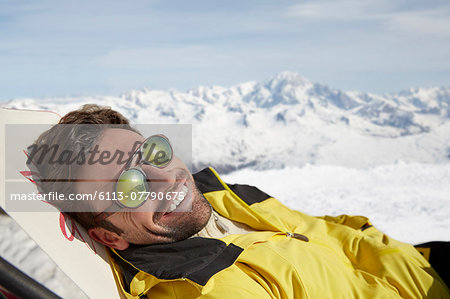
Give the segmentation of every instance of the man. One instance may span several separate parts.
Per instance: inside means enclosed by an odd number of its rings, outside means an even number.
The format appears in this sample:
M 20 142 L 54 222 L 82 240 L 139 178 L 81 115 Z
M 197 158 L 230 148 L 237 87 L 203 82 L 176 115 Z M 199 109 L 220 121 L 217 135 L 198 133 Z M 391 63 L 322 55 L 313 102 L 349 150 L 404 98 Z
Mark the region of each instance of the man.
M 450 298 L 450 291 L 429 264 L 414 247 L 391 239 L 374 228 L 366 218 L 361 216 L 313 217 L 290 209 L 257 188 L 245 185 L 227 185 L 211 167 L 192 176 L 182 161 L 173 153 L 169 140 L 164 136 L 156 135 L 146 138 L 132 128 L 124 117 L 111 109 L 88 105 L 64 116 L 59 124 L 107 124 L 107 126 L 74 127 L 57 126 L 42 134 L 31 151 L 31 158 L 40 175 L 39 186 L 43 193 L 57 191 L 67 194 L 114 194 L 121 200 L 82 202 L 68 213 L 87 229 L 90 236 L 111 249 L 111 260 L 115 275 L 124 293 L 129 298 L 281 298 Z M 123 162 L 120 154 L 105 154 L 110 163 L 63 163 L 52 163 L 45 157 L 37 164 L 38 156 L 35 151 L 44 145 L 60 145 L 55 152 L 60 158 L 69 149 L 77 156 L 76 162 L 85 162 L 89 159 L 81 153 L 95 149 L 95 153 L 129 153 Z M 165 200 L 152 200 L 151 195 L 160 196 Z M 73 203 L 56 203 L 61 206 Z

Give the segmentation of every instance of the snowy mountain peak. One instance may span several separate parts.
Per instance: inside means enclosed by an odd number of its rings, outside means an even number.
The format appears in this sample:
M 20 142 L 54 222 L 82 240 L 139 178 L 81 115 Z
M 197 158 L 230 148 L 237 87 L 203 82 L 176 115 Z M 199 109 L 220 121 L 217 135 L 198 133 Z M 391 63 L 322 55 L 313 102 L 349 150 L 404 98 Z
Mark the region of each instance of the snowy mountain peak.
M 124 94 L 119 97 L 107 96 L 100 97 L 32 99 L 13 100 L 3 104 L 4 107 L 55 111 L 62 115 L 88 102 L 113 107 L 136 123 L 192 123 L 194 130 L 194 152 L 199 154 L 193 156 L 194 170 L 210 164 L 222 171 L 251 166 L 259 168 L 282 167 L 286 165 L 303 165 L 307 163 L 326 163 L 356 166 L 364 166 L 401 160 L 428 161 L 448 161 L 450 154 L 450 140 L 442 137 L 450 135 L 450 88 L 416 88 L 389 95 L 380 95 L 357 92 L 347 92 L 310 81 L 293 72 L 282 72 L 264 81 L 242 83 L 229 88 L 217 86 L 206 87 L 200 86 L 186 92 L 145 89 Z M 272 157 L 278 157 L 276 162 Z
M 299 87 L 300 86 L 310 87 L 313 84 L 309 80 L 303 77 L 299 74 L 295 72 L 289 71 L 283 71 L 268 79 L 264 81 L 263 82 L 264 85 L 273 90 L 277 89 L 281 86 L 286 86 L 290 85 Z
M 264 108 L 270 108 L 279 105 L 292 105 L 299 104 L 301 101 L 306 99 L 308 91 L 313 87 L 313 84 L 308 80 L 304 78 L 297 73 L 285 71 L 255 85 L 254 91 L 246 95 L 243 100 L 246 102 L 253 102 L 256 106 Z

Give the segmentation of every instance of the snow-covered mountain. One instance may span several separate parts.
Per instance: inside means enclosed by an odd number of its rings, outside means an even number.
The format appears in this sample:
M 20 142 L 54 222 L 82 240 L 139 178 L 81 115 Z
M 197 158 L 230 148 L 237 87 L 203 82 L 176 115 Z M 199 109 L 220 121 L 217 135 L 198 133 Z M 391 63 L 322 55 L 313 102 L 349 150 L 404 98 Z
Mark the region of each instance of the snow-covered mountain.
M 218 86 L 193 88 L 187 92 L 154 90 L 146 89 L 127 93 L 117 97 L 112 96 L 30 99 L 15 99 L 2 104 L 3 107 L 52 110 L 62 115 L 87 103 L 95 103 L 110 106 L 120 111 L 135 123 L 193 123 L 193 167 L 196 171 L 206 165 L 212 165 L 222 172 L 248 167 L 260 169 L 279 168 L 290 165 L 301 166 L 305 164 L 329 164 L 353 167 L 364 167 L 392 163 L 398 160 L 431 163 L 450 163 L 450 87 L 408 89 L 396 94 L 380 95 L 355 92 L 346 92 L 310 81 L 293 72 L 282 72 L 262 82 L 248 82 L 228 88 Z

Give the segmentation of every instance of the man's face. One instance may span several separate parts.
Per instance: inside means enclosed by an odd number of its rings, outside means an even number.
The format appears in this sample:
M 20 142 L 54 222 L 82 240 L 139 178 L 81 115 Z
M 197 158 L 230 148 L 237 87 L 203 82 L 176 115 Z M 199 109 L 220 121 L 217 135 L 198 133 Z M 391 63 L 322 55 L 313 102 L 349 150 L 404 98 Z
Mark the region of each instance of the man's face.
M 185 239 L 198 232 L 205 226 L 211 215 L 211 208 L 209 204 L 195 186 L 192 176 L 185 165 L 175 154 L 170 164 L 161 169 L 150 165 L 141 164 L 140 166 L 147 176 L 150 191 L 161 194 L 161 198 L 166 198 L 165 194 L 170 191 L 181 191 L 184 185 L 188 191 L 183 200 L 174 211 L 169 212 L 171 201 L 163 200 L 148 200 L 140 207 L 136 209 L 124 209 L 115 213 L 106 219 L 125 232 L 118 237 L 129 243 L 138 244 L 156 244 L 173 242 Z M 77 183 L 77 192 L 91 194 L 103 192 L 115 192 L 115 181 L 124 169 L 125 164 L 118 164 L 118 158 L 109 163 L 95 163 L 91 165 L 84 165 L 79 174 L 79 178 L 94 181 L 87 183 Z M 99 153 L 108 151 L 112 154 L 119 151 L 125 153 L 125 160 L 137 142 L 141 143 L 146 139 L 133 131 L 113 128 L 105 130 L 97 144 Z M 95 204 L 98 211 L 103 211 L 112 205 L 111 201 L 100 201 L 96 200 Z

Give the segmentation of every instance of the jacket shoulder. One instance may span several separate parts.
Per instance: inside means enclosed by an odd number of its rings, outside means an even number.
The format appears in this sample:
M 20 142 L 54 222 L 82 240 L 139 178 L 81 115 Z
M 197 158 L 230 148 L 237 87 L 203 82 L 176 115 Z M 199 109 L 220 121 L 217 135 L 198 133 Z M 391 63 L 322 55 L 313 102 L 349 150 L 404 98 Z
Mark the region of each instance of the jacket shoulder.
M 272 197 L 256 187 L 248 185 L 242 184 L 225 184 L 213 168 L 206 168 L 201 171 L 193 175 L 197 188 L 203 193 L 226 190 L 231 191 L 234 193 L 246 203 L 249 205 L 256 203 L 262 202 Z

